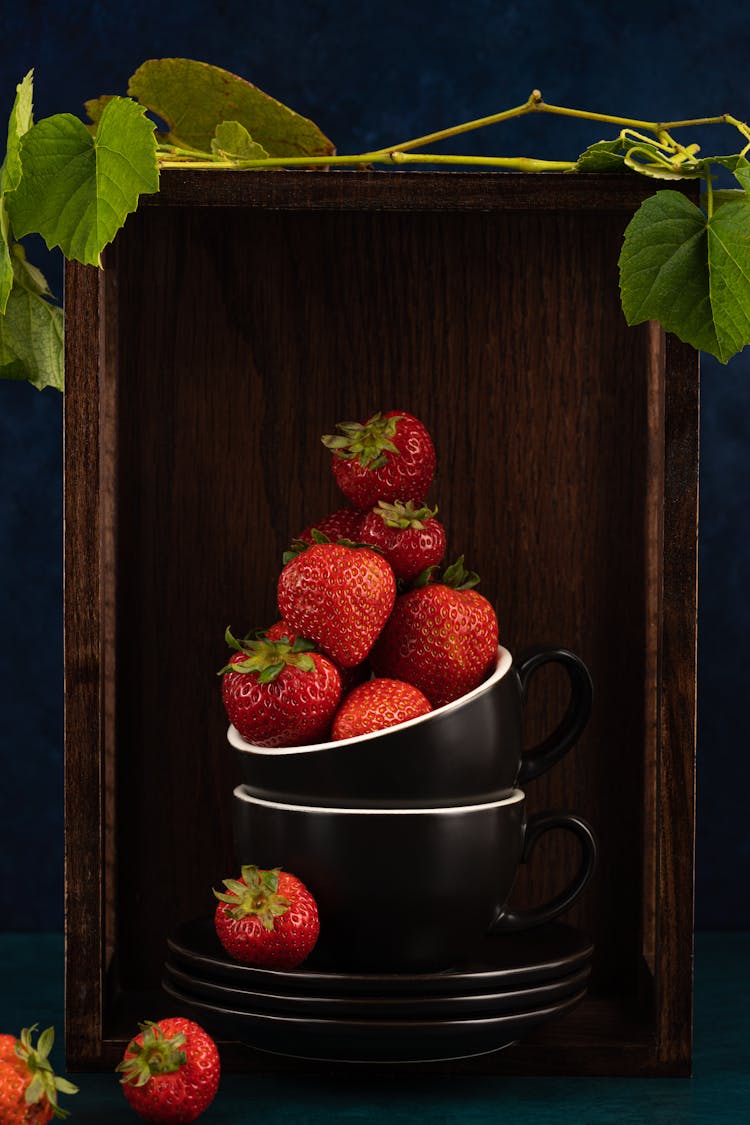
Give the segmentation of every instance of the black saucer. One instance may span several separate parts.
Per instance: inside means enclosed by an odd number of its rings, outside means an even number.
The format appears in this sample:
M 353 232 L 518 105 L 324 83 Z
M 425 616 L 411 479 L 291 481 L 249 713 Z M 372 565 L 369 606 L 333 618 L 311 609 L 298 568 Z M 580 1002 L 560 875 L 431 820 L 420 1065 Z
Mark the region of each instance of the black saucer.
M 522 933 L 481 938 L 467 964 L 440 972 L 383 974 L 339 973 L 316 968 L 315 950 L 302 966 L 287 971 L 254 968 L 232 960 L 219 944 L 211 917 L 182 923 L 168 942 L 171 964 L 176 968 L 207 981 L 226 984 L 249 992 L 279 995 L 315 995 L 328 998 L 361 996 L 375 998 L 403 996 L 423 998 L 436 996 L 451 997 L 502 992 L 555 981 L 588 965 L 593 955 L 593 944 L 587 936 L 573 927 L 555 922 Z
M 240 1041 L 255 1049 L 293 1057 L 330 1062 L 336 1061 L 357 1063 L 446 1061 L 494 1052 L 514 1042 L 540 1024 L 570 1012 L 585 996 L 585 989 L 555 1003 L 523 1012 L 471 1019 L 413 1020 L 362 1020 L 292 1016 L 236 1010 L 187 995 L 166 979 L 162 984 L 164 991 L 181 1005 L 182 1010 L 211 1031 Z
M 491 1017 L 521 1012 L 555 1003 L 579 992 L 586 986 L 590 972 L 589 964 L 558 979 L 500 991 L 477 992 L 468 994 L 425 996 L 398 995 L 390 997 L 374 996 L 332 996 L 316 993 L 254 991 L 207 979 L 186 968 L 181 969 L 167 959 L 164 970 L 164 980 L 181 994 L 225 1008 L 249 1012 L 310 1017 L 346 1017 L 358 1019 L 412 1020 L 457 1019 L 486 1016 Z

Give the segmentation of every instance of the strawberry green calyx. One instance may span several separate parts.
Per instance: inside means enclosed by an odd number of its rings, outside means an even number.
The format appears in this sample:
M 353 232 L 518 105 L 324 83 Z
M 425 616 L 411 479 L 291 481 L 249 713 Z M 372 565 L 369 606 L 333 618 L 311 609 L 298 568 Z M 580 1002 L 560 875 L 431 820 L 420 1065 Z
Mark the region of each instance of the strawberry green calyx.
M 220 675 L 230 672 L 256 672 L 260 683 L 272 683 L 286 666 L 291 666 L 307 672 L 315 672 L 315 665 L 309 653 L 315 649 L 313 642 L 298 636 L 292 644 L 288 637 L 275 641 L 262 638 L 238 641 L 227 627 L 225 639 L 228 646 L 245 655 L 245 660 L 229 662 L 216 674 Z
M 312 544 L 303 539 L 295 538 L 291 541 L 290 547 L 282 554 L 282 564 L 285 565 L 298 555 L 302 553 L 311 546 L 317 544 L 327 544 L 333 541 L 324 533 L 315 528 L 310 531 Z
M 458 590 L 468 590 L 478 585 L 480 581 L 480 576 L 476 573 L 471 571 L 467 571 L 464 566 L 464 557 L 462 554 L 451 566 L 447 567 L 441 580 L 441 584 L 448 586 L 453 589 Z
M 403 502 L 398 500 L 391 503 L 380 500 L 372 511 L 381 517 L 386 526 L 398 530 L 405 530 L 411 528 L 418 530 L 423 530 L 426 522 L 437 514 L 437 506 L 432 509 L 425 505 L 416 507 L 412 501 Z
M 175 1073 L 186 1063 L 187 1057 L 184 1048 L 187 1041 L 185 1035 L 180 1033 L 168 1039 L 159 1027 L 151 1021 L 139 1025 L 142 1033 L 142 1041 L 140 1045 L 135 1038 L 128 1046 L 128 1054 L 115 1069 L 123 1074 L 120 1083 L 139 1087 L 146 1085 L 153 1076 Z
M 383 554 L 382 548 L 374 544 L 369 543 L 357 542 L 347 538 L 341 538 L 334 541 L 314 527 L 311 532 L 312 543 L 297 539 L 293 539 L 289 549 L 282 556 L 283 566 L 311 547 L 318 545 L 330 545 L 343 546 L 355 549 L 359 548 L 369 550 L 379 554 Z
M 15 1047 L 16 1054 L 25 1064 L 31 1076 L 31 1080 L 24 1093 L 24 1100 L 27 1105 L 33 1105 L 46 1099 L 52 1109 L 54 1118 L 65 1119 L 70 1113 L 58 1106 L 57 1099 L 58 1092 L 73 1094 L 78 1093 L 78 1087 L 67 1080 L 56 1076 L 53 1071 L 48 1057 L 54 1043 L 54 1028 L 50 1027 L 40 1034 L 36 1047 L 33 1046 L 31 1036 L 36 1029 L 37 1025 L 23 1029 Z
M 234 918 L 239 919 L 249 916 L 257 916 L 266 930 L 273 930 L 275 918 L 285 914 L 291 905 L 289 899 L 278 893 L 278 884 L 281 868 L 262 870 L 254 865 L 244 865 L 241 869 L 242 881 L 230 879 L 223 880 L 224 885 L 230 893 L 213 892 L 216 898 L 230 907 L 229 912 Z
M 348 422 L 338 423 L 336 428 L 341 431 L 341 435 L 324 435 L 321 440 L 326 447 L 338 458 L 350 460 L 357 459 L 363 467 L 373 470 L 377 470 L 386 464 L 385 451 L 398 456 L 400 452 L 392 440 L 396 435 L 398 424 L 404 415 L 393 415 L 385 419 L 381 412 L 376 412 L 366 423 Z
M 431 584 L 435 573 L 438 569 L 437 565 L 433 565 L 427 567 L 416 576 L 409 586 L 410 589 L 416 589 Z

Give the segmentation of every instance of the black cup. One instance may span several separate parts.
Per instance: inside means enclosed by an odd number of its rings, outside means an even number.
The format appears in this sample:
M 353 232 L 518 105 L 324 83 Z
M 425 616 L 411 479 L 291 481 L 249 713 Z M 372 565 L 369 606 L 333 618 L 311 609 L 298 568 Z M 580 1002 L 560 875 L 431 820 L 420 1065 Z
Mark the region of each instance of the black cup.
M 525 796 L 520 789 L 495 802 L 435 809 L 351 809 L 293 805 L 262 800 L 240 785 L 234 792 L 233 827 L 237 863 L 282 868 L 301 878 L 316 899 L 322 924 L 315 965 L 340 971 L 395 972 L 432 971 L 463 964 L 482 935 L 527 929 L 558 917 L 576 900 L 594 872 L 597 848 L 592 830 L 584 820 L 567 812 L 544 812 L 525 819 Z M 573 833 L 581 843 L 582 854 L 578 872 L 569 886 L 547 902 L 525 911 L 513 911 L 507 904 L 519 864 L 529 859 L 538 837 L 556 827 Z
M 236 754 L 242 781 L 254 795 L 273 801 L 359 808 L 438 807 L 479 803 L 499 797 L 543 773 L 571 748 L 588 722 L 592 704 L 592 682 L 584 662 L 566 649 L 547 646 L 532 649 L 516 665 L 507 649 L 499 647 L 495 671 L 482 685 L 459 699 L 418 718 L 381 731 L 351 739 L 290 748 L 265 748 L 251 745 L 231 725 L 227 737 Z M 561 664 L 570 679 L 570 697 L 566 712 L 556 729 L 540 744 L 524 752 L 522 748 L 523 705 L 529 681 L 536 670 L 547 663 Z

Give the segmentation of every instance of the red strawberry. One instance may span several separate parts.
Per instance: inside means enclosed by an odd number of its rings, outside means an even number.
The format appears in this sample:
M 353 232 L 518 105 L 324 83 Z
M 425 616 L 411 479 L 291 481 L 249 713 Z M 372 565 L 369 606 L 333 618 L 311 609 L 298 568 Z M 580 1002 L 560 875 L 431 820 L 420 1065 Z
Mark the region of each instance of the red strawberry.
M 375 414 L 364 423 L 348 422 L 338 424 L 341 435 L 325 435 L 321 440 L 332 453 L 332 471 L 341 490 L 355 507 L 370 508 L 380 499 L 388 501 L 426 496 L 434 475 L 436 463 L 434 446 L 426 427 L 414 416 L 405 412 L 390 411 Z
M 262 639 L 238 642 L 227 629 L 226 642 L 238 650 L 221 672 L 223 676 L 222 697 L 230 721 L 244 738 L 256 745 L 270 747 L 302 745 L 319 741 L 327 736 L 331 721 L 341 697 L 341 680 L 337 668 L 326 656 L 312 651 L 312 643 L 300 637 L 288 642 Z
M 392 726 L 427 713 L 432 710 L 429 701 L 417 688 L 407 682 L 386 678 L 375 678 L 355 688 L 342 703 L 334 719 L 331 736 L 334 741 L 358 736 Z
M 353 688 L 370 678 L 370 668 L 368 660 L 351 668 L 337 666 L 341 680 L 341 698 L 343 699 Z M 293 645 L 297 638 L 295 633 L 291 630 L 286 622 L 281 620 L 269 628 L 265 633 L 266 638 L 270 640 L 280 640 L 285 637 Z
M 126 1099 L 134 1110 L 147 1122 L 168 1123 L 189 1123 L 199 1117 L 213 1101 L 218 1088 L 220 1077 L 220 1057 L 214 1041 L 200 1026 L 188 1019 L 175 1017 L 141 1025 L 141 1032 L 131 1040 L 117 1069 L 123 1076 L 121 1082 Z
M 412 589 L 398 598 L 392 614 L 372 652 L 371 661 L 376 674 L 406 680 L 419 688 L 436 708 L 464 695 L 482 682 L 494 667 L 498 637 L 498 626 L 495 612 L 488 600 L 471 588 L 479 581 L 478 576 L 464 571 L 462 555 L 457 562 L 446 570 L 442 580 Z
M 314 642 L 339 665 L 353 668 L 365 659 L 389 616 L 395 600 L 395 579 L 391 567 L 381 555 L 371 550 L 329 543 L 315 543 L 286 563 L 278 582 L 278 604 L 282 616 L 293 630 Z
M 284 620 L 280 620 L 265 631 L 265 638 L 272 641 L 279 641 L 285 638 L 292 646 L 297 639 L 296 634 L 292 631 Z
M 79 1089 L 66 1079 L 55 1076 L 49 1064 L 48 1057 L 54 1042 L 54 1029 L 50 1027 L 40 1034 L 35 1048 L 32 1044 L 31 1034 L 37 1029 L 35 1025 L 30 1028 L 23 1029 L 19 1038 L 5 1034 L 0 1036 L 0 1124 L 5 1125 L 44 1125 L 54 1117 L 61 1118 L 69 1116 L 69 1112 L 57 1106 L 57 1092 L 75 1094 Z
M 229 893 L 213 892 L 219 901 L 214 918 L 216 932 L 225 950 L 237 960 L 259 967 L 282 969 L 294 968 L 305 960 L 316 944 L 320 929 L 317 905 L 307 887 L 295 876 L 279 869 L 261 870 L 256 865 L 244 865 L 239 880 L 222 880 Z
M 312 531 L 316 530 L 333 542 L 343 539 L 357 542 L 359 538 L 359 528 L 363 514 L 359 508 L 345 507 L 333 512 L 307 527 L 295 538 L 308 544 L 313 542 Z
M 408 582 L 415 578 L 427 568 L 436 566 L 441 562 L 445 552 L 445 533 L 441 523 L 435 517 L 437 510 L 424 506 L 415 506 L 412 501 L 380 502 L 363 517 L 359 533 L 359 541 L 379 547 L 392 568 L 397 579 Z

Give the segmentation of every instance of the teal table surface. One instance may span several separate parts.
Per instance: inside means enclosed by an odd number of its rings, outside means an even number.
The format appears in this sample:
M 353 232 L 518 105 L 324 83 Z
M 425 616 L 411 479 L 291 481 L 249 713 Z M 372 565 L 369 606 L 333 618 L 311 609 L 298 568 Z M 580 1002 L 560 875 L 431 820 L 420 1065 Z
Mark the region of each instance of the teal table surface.
M 387 1122 L 391 1125 L 424 1119 L 434 1125 L 450 1122 L 472 1123 L 501 1121 L 547 1125 L 573 1121 L 577 1125 L 626 1125 L 630 1122 L 659 1125 L 748 1125 L 750 1121 L 750 933 L 702 933 L 696 937 L 696 961 L 694 1078 L 690 1079 L 607 1079 L 408 1076 L 371 1079 L 359 1071 L 342 1080 L 259 1076 L 225 1075 L 215 1102 L 200 1120 L 208 1125 L 236 1123 Z M 0 1031 L 14 1032 L 34 1022 L 42 1028 L 53 1024 L 61 1035 L 63 1023 L 63 944 L 61 935 L 0 934 Z M 138 1120 L 126 1103 L 114 1074 L 73 1075 L 81 1093 L 64 1101 L 73 1112 L 72 1122 L 114 1125 Z M 58 1073 L 63 1072 L 62 1043 L 57 1043 L 52 1057 Z

